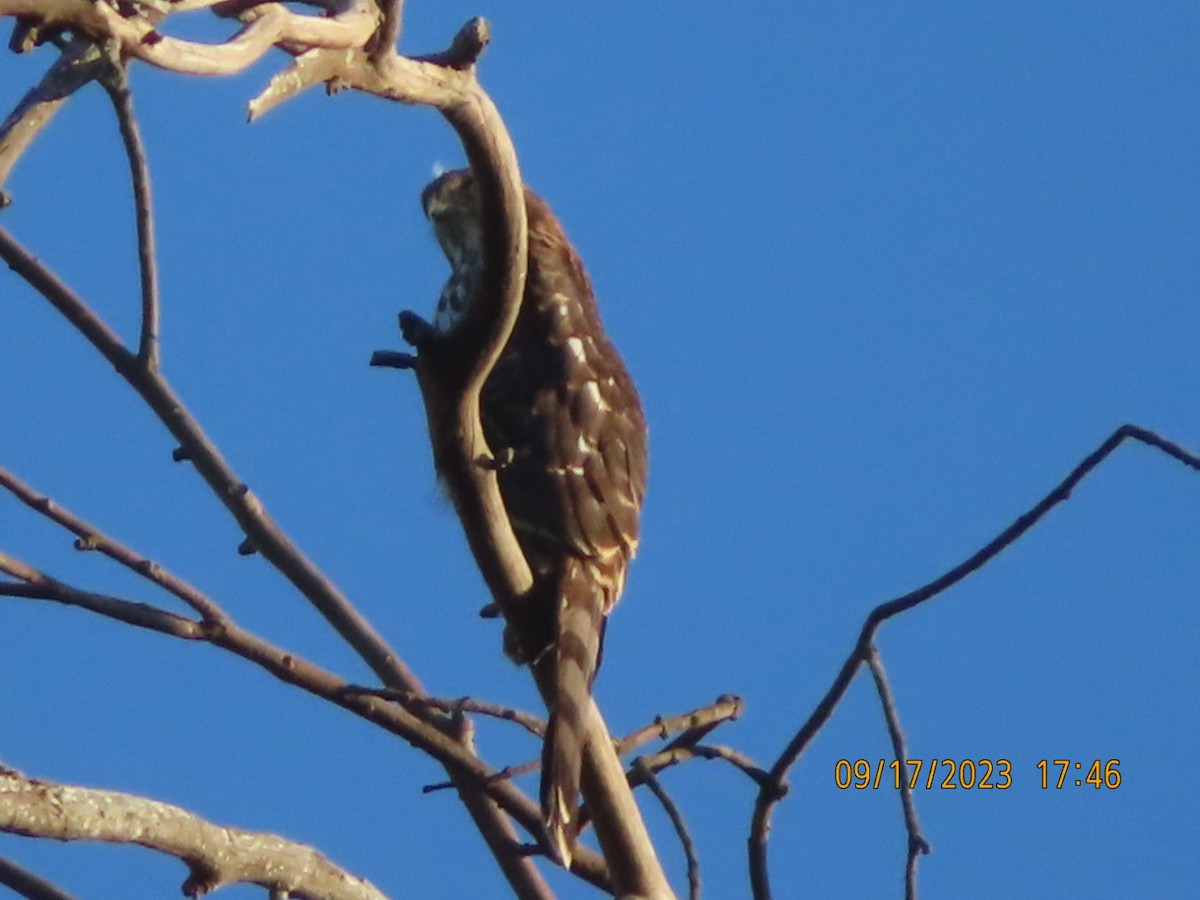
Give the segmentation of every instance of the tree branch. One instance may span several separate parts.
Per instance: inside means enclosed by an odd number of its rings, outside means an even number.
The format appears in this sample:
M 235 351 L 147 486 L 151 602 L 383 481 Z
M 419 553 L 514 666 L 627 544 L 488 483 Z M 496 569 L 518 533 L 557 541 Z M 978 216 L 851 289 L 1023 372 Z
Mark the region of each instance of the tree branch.
M 666 739 L 674 731 L 684 732 L 676 740 L 683 743 L 692 744 L 701 739 L 723 722 L 736 720 L 744 710 L 744 700 L 732 695 L 722 695 L 713 704 L 680 715 L 667 717 L 657 716 L 652 724 L 646 726 L 615 742 L 618 756 L 624 756 L 654 739 Z
M 182 447 L 189 460 L 264 557 L 303 594 L 358 653 L 386 685 L 406 690 L 421 691 L 420 683 L 374 629 L 321 571 L 297 548 L 269 516 L 261 502 L 237 476 L 161 373 L 145 368 L 91 308 L 4 230 L 0 227 L 0 256 L 81 332 L 148 404 Z
M 916 870 L 919 856 L 929 854 L 933 849 L 921 832 L 909 781 L 905 778 L 900 778 L 900 794 L 907 838 L 905 873 L 905 900 L 916 900 Z M 901 727 L 893 693 L 877 649 L 872 643 L 869 649 L 866 661 L 868 665 L 881 701 L 893 750 L 894 756 L 903 772 L 907 763 L 906 739 Z
M 3 188 L 13 167 L 43 128 L 47 125 L 71 94 L 98 75 L 106 63 L 98 49 L 88 41 L 76 40 L 71 42 L 37 85 L 26 94 L 0 126 L 0 209 L 9 202 Z
M 0 582 L 0 596 L 8 596 L 47 600 L 88 610 L 124 623 L 188 640 L 205 640 L 204 631 L 200 624 L 186 618 L 150 605 L 82 590 L 57 580 L 13 557 L 0 551 L 0 572 L 14 578 L 17 582 Z
M 505 851 L 497 857 L 506 874 L 522 875 L 513 885 L 520 897 L 550 897 L 537 886 L 544 884 L 531 862 L 519 849 L 520 844 L 506 817 L 510 814 L 531 835 L 541 834 L 541 815 L 537 805 L 521 791 L 503 779 L 453 737 L 445 720 L 428 721 L 398 706 L 352 688 L 343 679 L 243 629 L 227 617 L 219 623 L 198 623 L 149 605 L 81 590 L 55 579 L 1 552 L 0 572 L 16 579 L 18 583 L 0 582 L 0 595 L 51 601 L 84 609 L 121 622 L 183 639 L 204 641 L 256 664 L 280 680 L 341 706 L 351 713 L 399 737 L 445 766 L 465 803 L 478 804 L 472 812 L 480 811 L 480 828 L 487 827 L 486 840 Z M 603 890 L 609 885 L 607 868 L 603 859 L 581 848 L 572 871 Z M 513 861 L 519 859 L 532 869 L 531 878 Z
M 113 38 L 120 43 L 122 53 L 167 70 L 194 75 L 232 75 L 251 66 L 277 44 L 338 49 L 361 48 L 372 38 L 381 13 L 371 0 L 338 0 L 326 3 L 311 3 L 334 13 L 328 17 L 299 15 L 276 3 L 265 3 L 253 8 L 242 8 L 236 13 L 247 22 L 234 36 L 219 44 L 206 44 L 169 37 L 159 31 L 161 23 L 139 15 L 124 17 L 108 3 L 93 3 L 88 0 L 0 0 L 0 15 L 14 15 L 80 30 L 100 43 Z
M 868 657 L 877 631 L 885 621 L 935 597 L 985 565 L 1026 533 L 1052 509 L 1069 498 L 1075 487 L 1126 440 L 1134 440 L 1157 449 L 1194 470 L 1200 471 L 1200 456 L 1140 426 L 1125 423 L 1080 463 L 1049 493 L 990 542 L 961 563 L 924 586 L 878 606 L 868 615 L 855 644 L 829 689 L 770 770 L 770 781 L 761 788 L 752 817 L 748 847 L 752 889 L 754 900 L 765 900 L 771 896 L 767 866 L 767 841 L 773 808 L 786 793 L 788 772 L 831 716 L 863 663 Z
M 109 96 L 113 105 L 129 164 L 134 198 L 142 306 L 140 335 L 137 355 L 140 363 L 149 370 L 159 369 L 159 296 L 153 208 L 149 170 L 129 88 L 127 64 L 110 44 L 110 64 L 99 79 Z
M 180 807 L 130 794 L 65 785 L 27 778 L 16 771 L 0 769 L 0 832 L 61 840 L 86 840 L 139 845 L 179 858 L 191 871 L 182 888 L 186 895 L 197 896 L 228 884 L 250 883 L 306 900 L 384 900 L 384 895 L 366 881 L 346 873 L 312 848 L 267 833 L 251 832 L 215 825 Z
M 360 693 L 396 701 L 410 710 L 415 709 L 435 710 L 448 714 L 473 713 L 516 723 L 538 739 L 544 737 L 546 724 L 544 720 L 527 712 L 503 705 L 467 697 L 455 699 L 439 698 L 422 694 L 415 694 L 383 688 L 369 688 L 352 685 L 346 688 L 348 693 Z
M 705 744 L 697 744 L 668 747 L 659 752 L 642 757 L 646 765 L 657 772 L 690 759 L 720 760 L 727 762 L 747 776 L 761 788 L 770 783 L 770 775 L 745 754 L 725 745 Z M 630 769 L 629 782 L 633 788 L 643 783 L 635 770 Z
M 0 884 L 7 887 L 28 900 L 76 900 L 73 896 L 68 894 L 49 882 L 29 872 L 10 860 L 0 857 Z
M 423 89 L 431 64 L 389 56 L 374 69 L 354 66 L 339 75 L 348 85 L 406 102 L 425 102 L 439 109 L 459 134 L 479 189 L 484 239 L 484 267 L 477 296 L 451 334 L 421 350 L 414 365 L 423 397 L 437 470 L 443 475 L 466 531 L 469 545 L 491 593 L 507 616 L 518 611 L 518 600 L 532 587 L 532 576 L 512 530 L 493 470 L 476 462 L 491 457 L 479 417 L 479 393 L 514 324 L 524 289 L 527 249 L 524 197 L 515 150 L 496 108 L 474 79 L 473 68 L 437 70 L 450 91 Z M 600 712 L 593 701 L 585 715 L 586 738 L 582 789 L 619 894 L 634 897 L 673 897 Z M 464 26 L 452 47 L 483 48 L 487 31 L 477 19 Z M 544 699 L 553 696 L 553 660 L 545 658 L 531 668 Z M 416 87 L 394 94 L 397 82 Z
M 76 536 L 75 548 L 82 551 L 97 551 L 119 563 L 128 569 L 169 592 L 192 608 L 207 622 L 218 623 L 229 621 L 226 613 L 209 597 L 189 583 L 175 576 L 155 562 L 142 556 L 75 515 L 48 497 L 41 494 L 0 466 L 0 488 L 8 491 L 24 504 Z
M 643 758 L 638 758 L 633 765 L 633 769 L 663 806 L 675 829 L 686 857 L 690 900 L 699 900 L 701 893 L 700 867 L 695 844 L 682 814 L 653 771 Z
M 435 380 L 425 354 L 416 362 L 440 472 L 450 473 L 451 491 L 477 507 L 478 513 L 461 517 L 482 524 L 467 535 L 488 586 L 501 604 L 524 593 L 532 581 L 504 511 L 494 473 L 474 464 L 487 451 L 478 417 L 478 393 L 513 325 L 523 289 L 526 261 L 525 203 L 515 151 L 498 112 L 475 78 L 474 61 L 487 43 L 487 26 L 479 19 L 466 24 L 446 53 L 425 61 L 402 58 L 387 47 L 373 60 L 364 50 L 379 18 L 376 8 L 363 0 L 324 3 L 331 17 L 299 16 L 277 5 L 238 4 L 236 10 L 246 23 L 239 33 L 220 45 L 207 45 L 165 37 L 148 17 L 123 17 L 105 4 L 76 0 L 0 0 L 0 15 L 24 15 L 51 25 L 69 25 L 99 39 L 116 39 L 124 53 L 164 68 L 201 75 L 237 72 L 277 44 L 299 57 L 251 106 L 252 116 L 314 84 L 328 81 L 406 103 L 429 105 L 441 111 L 460 137 L 480 190 L 485 239 L 484 274 L 489 302 L 476 305 L 454 333 L 459 348 L 473 351 L 453 356 L 468 366 L 443 365 Z M 139 392 L 180 443 L 183 452 L 238 521 L 253 546 L 294 583 L 358 651 L 387 686 L 420 693 L 416 679 L 324 576 L 289 542 L 211 444 L 166 382 L 155 372 L 139 371 L 134 358 L 103 323 L 6 233 L 0 229 L 0 256 L 57 306 Z M 597 819 L 597 832 L 607 857 L 622 868 L 612 874 L 622 896 L 672 897 L 601 716 L 593 703 L 586 717 L 587 733 L 582 790 Z M 534 671 L 543 693 L 550 687 L 550 672 L 543 665 Z

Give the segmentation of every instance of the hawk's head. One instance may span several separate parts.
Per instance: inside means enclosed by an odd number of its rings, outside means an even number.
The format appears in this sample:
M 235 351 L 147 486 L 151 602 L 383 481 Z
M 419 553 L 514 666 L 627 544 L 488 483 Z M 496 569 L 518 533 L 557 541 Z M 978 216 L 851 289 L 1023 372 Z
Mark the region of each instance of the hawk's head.
M 431 222 L 435 236 L 455 271 L 478 266 L 482 258 L 482 236 L 478 195 L 472 173 L 467 169 L 446 171 L 426 186 L 421 195 L 422 205 L 426 216 Z

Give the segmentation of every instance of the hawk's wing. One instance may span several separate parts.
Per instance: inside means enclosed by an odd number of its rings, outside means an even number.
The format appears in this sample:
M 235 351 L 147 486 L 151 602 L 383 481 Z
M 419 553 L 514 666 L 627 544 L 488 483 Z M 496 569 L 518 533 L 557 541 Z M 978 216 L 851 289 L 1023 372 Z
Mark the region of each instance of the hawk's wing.
M 590 688 L 600 661 L 605 616 L 621 596 L 627 564 L 636 551 L 639 534 L 638 518 L 647 481 L 646 428 L 638 394 L 618 354 L 604 333 L 586 271 L 552 213 L 536 196 L 527 193 L 530 250 L 525 299 L 511 338 L 484 387 L 480 401 L 486 440 L 501 463 L 497 477 L 506 508 L 536 581 L 532 599 L 544 611 L 526 631 L 522 656 L 532 660 L 553 643 L 555 650 L 555 694 L 543 757 L 542 805 L 556 850 L 568 865 L 576 830 L 574 822 Z

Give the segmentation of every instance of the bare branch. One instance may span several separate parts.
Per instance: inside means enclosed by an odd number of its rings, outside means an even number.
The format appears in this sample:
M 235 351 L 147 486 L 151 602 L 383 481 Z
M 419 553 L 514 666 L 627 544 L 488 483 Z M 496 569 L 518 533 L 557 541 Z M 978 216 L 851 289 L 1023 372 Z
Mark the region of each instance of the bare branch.
M 535 759 L 522 764 L 506 766 L 498 771 L 492 776 L 493 780 L 509 780 L 538 771 L 541 767 L 541 759 Z M 435 793 L 456 787 L 453 782 L 447 781 L 428 784 L 422 788 L 422 793 Z M 542 853 L 540 846 L 537 852 Z
M 23 482 L 6 469 L 0 467 L 0 487 L 10 492 L 23 503 L 76 536 L 76 549 L 98 551 L 172 594 L 187 604 L 208 622 L 218 623 L 229 620 L 224 611 L 206 595 L 187 582 L 175 576 L 153 561 L 138 554 Z
M 721 722 L 715 721 L 689 730 L 659 752 L 640 758 L 656 772 L 690 759 L 720 759 L 731 763 L 760 785 L 769 781 L 769 775 L 744 754 L 727 746 L 699 744 L 700 738 Z M 435 708 L 450 712 L 460 709 L 465 712 L 474 712 L 522 724 L 534 736 L 543 737 L 546 726 L 544 720 L 518 710 L 470 699 L 450 700 L 403 695 L 386 689 L 368 689 L 355 686 L 350 690 L 390 699 L 419 708 Z M 723 721 L 736 716 L 726 716 L 720 709 L 730 701 L 726 700 L 693 713 L 659 720 L 662 724 L 648 726 L 617 742 L 617 755 L 625 755 L 645 743 L 674 729 L 685 727 L 696 715 L 715 714 Z M 497 780 L 510 779 L 537 771 L 541 766 L 541 758 L 517 765 L 504 767 L 493 776 Z M 425 786 L 425 792 L 434 792 L 454 787 L 451 782 L 440 782 Z M 628 780 L 631 787 L 639 786 L 643 783 L 632 770 Z M 590 816 L 585 806 L 580 817 L 582 825 L 590 822 Z M 732 697 L 740 711 L 742 700 Z
M 142 306 L 138 358 L 142 365 L 152 370 L 159 369 L 159 296 L 153 206 L 149 171 L 144 148 L 133 106 L 132 94 L 129 87 L 127 65 L 116 52 L 110 52 L 110 65 L 99 80 L 109 95 L 116 114 L 129 165 L 134 198 Z M 111 44 L 108 50 L 116 51 Z
M 0 572 L 17 580 L 17 582 L 0 582 L 0 596 L 8 596 L 47 600 L 88 610 L 131 625 L 189 640 L 204 640 L 204 629 L 199 623 L 147 604 L 139 603 L 79 589 L 58 580 L 0 551 Z
M 487 26 L 479 19 L 468 23 L 437 62 L 401 58 L 388 48 L 375 61 L 363 50 L 378 21 L 378 10 L 365 0 L 326 3 L 331 18 L 302 17 L 274 4 L 237 10 L 246 23 L 237 35 L 220 45 L 204 45 L 163 36 L 152 21 L 135 15 L 126 19 L 105 4 L 76 0 L 0 0 L 0 14 L 29 15 L 49 24 L 63 24 L 102 39 L 116 38 L 124 53 L 170 70 L 215 75 L 241 70 L 275 45 L 306 58 L 286 75 L 296 80 L 286 90 L 274 82 L 268 90 L 286 98 L 320 79 L 406 103 L 430 105 L 441 111 L 460 137 L 480 191 L 485 241 L 483 283 L 488 302 L 473 305 L 444 353 L 421 354 L 417 366 L 439 470 L 446 474 L 452 493 L 477 509 L 461 519 L 481 523 L 467 537 L 488 586 L 501 606 L 527 591 L 532 581 L 501 502 L 494 473 L 474 464 L 488 453 L 478 418 L 478 392 L 512 329 L 523 288 L 527 256 L 524 199 L 515 151 L 497 110 L 474 76 L 474 61 L 487 43 Z M 390 687 L 419 692 L 420 684 L 340 593 L 286 538 L 204 435 L 171 388 L 155 372 L 139 371 L 135 358 L 98 318 L 8 235 L 0 229 L 0 256 L 40 291 L 98 347 L 169 428 L 186 455 L 243 528 L 251 544 L 299 588 Z M 672 897 L 602 718 L 593 703 L 585 718 L 587 733 L 582 790 L 597 819 L 597 834 L 608 858 L 622 863 L 622 871 L 613 872 L 619 894 L 648 897 Z M 533 672 L 544 694 L 551 686 L 553 673 L 543 664 Z
M 473 67 L 449 69 L 392 55 L 381 60 L 375 68 L 351 64 L 339 76 L 347 85 L 406 102 L 428 103 L 439 109 L 459 134 L 480 192 L 484 258 L 483 273 L 476 298 L 452 332 L 421 350 L 414 366 L 423 397 L 437 470 L 443 475 L 462 522 L 466 524 L 468 544 L 496 602 L 508 617 L 520 616 L 520 600 L 533 584 L 530 570 L 513 533 L 492 468 L 476 464 L 478 459 L 491 457 L 479 417 L 479 391 L 510 334 L 523 295 L 527 250 L 524 196 L 514 147 L 497 109 L 475 80 Z M 587 736 L 581 789 L 595 820 L 597 834 L 619 894 L 646 897 L 673 897 L 597 706 L 592 701 L 585 716 Z M 454 42 L 465 60 L 486 45 L 487 34 L 481 20 L 466 24 Z M 531 668 L 544 699 L 553 696 L 553 661 L 547 656 Z
M 238 477 L 160 372 L 144 368 L 114 333 L 72 290 L 14 239 L 6 230 L 0 227 L 0 256 L 79 330 L 141 396 L 187 453 L 187 457 L 264 557 L 289 580 L 318 609 L 386 685 L 407 690 L 421 691 L 419 682 L 376 631 L 317 567 L 297 548 L 269 516 L 261 502 Z
M 542 879 L 523 852 L 505 814 L 510 815 L 532 835 L 541 834 L 541 811 L 523 792 L 505 781 L 448 733 L 451 729 L 446 720 L 425 720 L 394 704 L 382 701 L 367 693 L 351 690 L 343 679 L 243 629 L 228 619 L 212 625 L 194 622 L 148 605 L 84 591 L 55 579 L 0 552 L 0 573 L 19 579 L 19 583 L 0 582 L 0 595 L 46 600 L 84 609 L 122 622 L 180 638 L 206 641 L 256 664 L 280 680 L 325 699 L 403 739 L 442 764 L 479 825 L 494 852 L 503 849 L 496 857 L 521 897 L 537 898 L 552 896 L 541 891 Z M 603 890 L 608 887 L 609 877 L 605 861 L 595 854 L 580 848 L 571 871 Z
M 351 685 L 346 688 L 347 693 L 359 693 L 395 701 L 411 710 L 435 710 L 448 714 L 475 713 L 519 724 L 527 731 L 539 739 L 545 736 L 546 724 L 544 720 L 527 712 L 498 704 L 467 697 L 452 699 L 441 698 L 384 688 L 370 688 Z
M 863 663 L 867 659 L 877 631 L 885 621 L 935 597 L 982 567 L 1021 537 L 1057 505 L 1069 499 L 1074 488 L 1128 438 L 1157 449 L 1194 470 L 1200 471 L 1200 456 L 1140 426 L 1125 424 L 1120 427 L 1070 472 L 1055 488 L 984 547 L 955 567 L 922 587 L 880 605 L 871 611 L 861 629 L 858 639 L 827 692 L 772 767 L 768 784 L 764 785 L 756 802 L 748 843 L 753 897 L 757 900 L 765 900 L 771 896 L 767 866 L 767 840 L 773 808 L 786 793 L 787 773 L 831 716 Z
M 618 756 L 624 756 L 654 739 L 666 739 L 674 731 L 684 732 L 677 740 L 690 745 L 701 739 L 721 723 L 739 718 L 744 709 L 744 700 L 732 695 L 722 695 L 712 704 L 684 714 L 668 717 L 659 716 L 650 724 L 617 741 L 616 750 Z
M 7 887 L 28 900 L 76 900 L 73 896 L 63 891 L 49 882 L 31 873 L 10 860 L 0 857 L 0 884 Z
M 16 15 L 79 29 L 100 42 L 111 38 L 119 42 L 123 54 L 141 59 L 157 67 L 177 72 L 198 75 L 229 75 L 245 70 L 278 44 L 345 49 L 363 47 L 374 33 L 381 14 L 371 0 L 350 0 L 314 4 L 336 11 L 330 18 L 296 14 L 277 3 L 268 3 L 240 12 L 247 24 L 232 37 L 220 44 L 205 44 L 165 36 L 158 29 L 159 23 L 137 15 L 126 18 L 107 3 L 93 3 L 86 0 L 0 0 L 0 15 Z
M 916 872 L 918 856 L 930 854 L 932 848 L 921 832 L 910 785 L 908 779 L 900 778 L 900 793 L 907 838 L 905 874 L 905 900 L 916 900 Z M 883 709 L 895 758 L 903 770 L 908 760 L 905 737 L 901 727 L 894 697 L 883 664 L 876 647 L 872 644 L 869 649 L 866 661 L 871 672 Z
M 687 872 L 690 900 L 699 900 L 701 889 L 700 869 L 695 844 L 679 809 L 657 778 L 654 772 L 643 758 L 638 758 L 633 765 L 633 769 L 660 802 L 670 818 L 682 845 L 687 863 Z
M 0 770 L 0 832 L 69 841 L 82 840 L 135 844 L 174 856 L 189 866 L 190 874 L 182 889 L 186 895 L 197 896 L 228 884 L 251 883 L 295 897 L 316 900 L 383 900 L 384 895 L 366 881 L 343 871 L 314 849 L 273 835 L 217 826 L 180 807 L 124 793 L 57 784 L 28 778 L 12 770 Z
M 71 42 L 37 85 L 25 95 L 12 112 L 0 125 L 0 208 L 8 202 L 3 190 L 9 174 L 24 152 L 72 93 L 97 76 L 106 63 L 98 49 L 88 41 L 78 40 Z
M 660 752 L 642 757 L 646 765 L 656 772 L 691 759 L 720 760 L 727 762 L 750 778 L 761 787 L 770 784 L 770 775 L 746 755 L 726 745 L 694 744 L 666 748 Z M 629 779 L 631 786 L 635 787 L 643 783 L 638 777 L 636 771 L 631 769 Z
M 0 595 L 46 600 L 77 607 L 120 621 L 179 638 L 207 641 L 255 663 L 282 680 L 331 701 L 401 737 L 445 764 L 458 768 L 482 784 L 490 780 L 493 773 L 450 736 L 447 721 L 425 721 L 392 704 L 378 702 L 368 694 L 348 690 L 345 680 L 243 629 L 227 618 L 212 625 L 198 623 L 149 605 L 85 591 L 58 580 L 6 554 L 0 552 L 0 571 L 18 582 L 0 582 Z M 537 831 L 540 815 L 526 796 L 501 793 L 499 799 L 514 803 L 514 813 Z

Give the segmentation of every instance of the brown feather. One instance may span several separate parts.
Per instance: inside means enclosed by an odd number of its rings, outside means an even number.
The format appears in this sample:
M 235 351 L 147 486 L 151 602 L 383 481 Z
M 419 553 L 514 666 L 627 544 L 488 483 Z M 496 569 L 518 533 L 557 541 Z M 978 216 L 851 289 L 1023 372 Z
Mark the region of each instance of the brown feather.
M 601 660 L 605 619 L 623 590 L 626 567 L 638 548 L 640 511 L 646 483 L 646 426 L 636 389 L 617 351 L 605 335 L 590 282 L 580 258 L 548 206 L 528 189 L 529 268 L 522 306 L 508 342 L 481 392 L 481 413 L 485 436 L 495 457 L 506 460 L 497 473 L 501 495 L 535 580 L 515 641 L 522 662 L 531 662 L 554 647 L 555 684 L 543 757 L 541 802 L 553 848 L 568 865 L 578 826 L 579 779 L 590 691 Z M 438 328 L 453 328 L 464 297 L 470 297 L 482 267 L 478 203 L 469 171 L 446 172 L 427 187 L 421 198 L 453 270 L 439 303 Z

